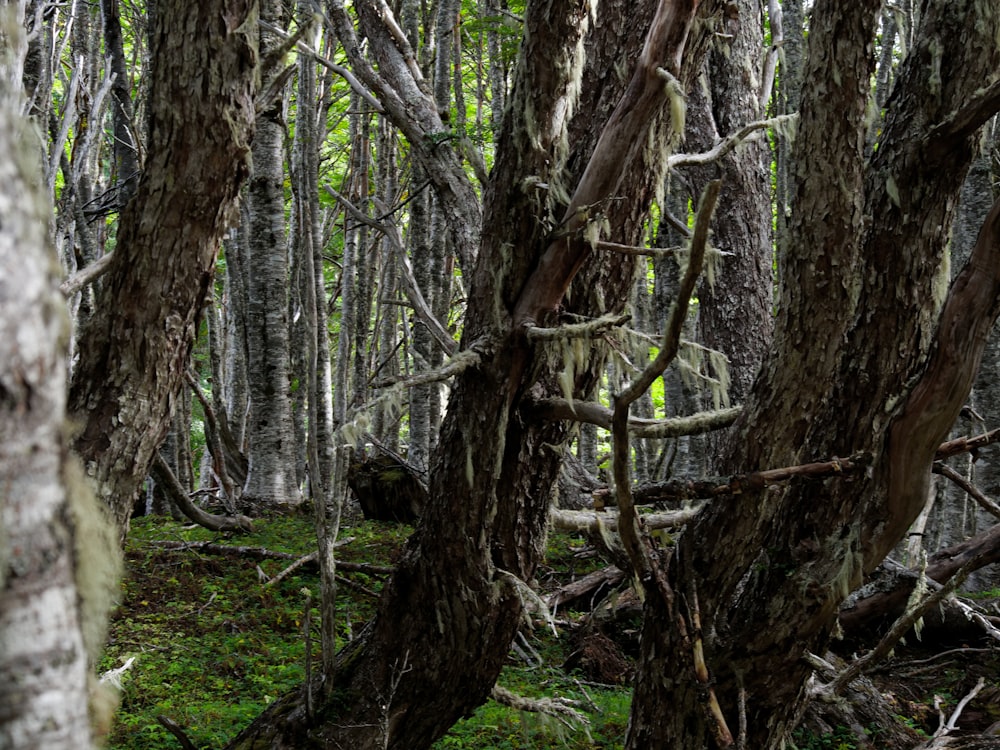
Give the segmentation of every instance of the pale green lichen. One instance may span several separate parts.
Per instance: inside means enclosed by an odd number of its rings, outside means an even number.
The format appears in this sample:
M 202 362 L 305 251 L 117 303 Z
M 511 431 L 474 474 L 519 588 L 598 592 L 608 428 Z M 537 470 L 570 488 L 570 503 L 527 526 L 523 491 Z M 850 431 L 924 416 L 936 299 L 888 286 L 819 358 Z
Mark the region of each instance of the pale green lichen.
M 936 38 L 932 38 L 929 43 L 930 63 L 928 74 L 928 83 L 930 94 L 936 97 L 940 97 L 942 88 L 942 73 L 941 69 L 943 54 L 942 46 L 940 40 Z
M 497 576 L 498 582 L 506 583 L 512 591 L 516 593 L 520 601 L 526 625 L 531 625 L 528 615 L 534 613 L 542 617 L 552 631 L 553 635 L 559 636 L 553 616 L 544 600 L 525 582 L 513 574 L 505 570 L 497 569 Z
M 890 174 L 886 180 L 886 190 L 889 197 L 892 202 L 897 208 L 901 208 L 901 205 L 899 189 L 893 176 Z

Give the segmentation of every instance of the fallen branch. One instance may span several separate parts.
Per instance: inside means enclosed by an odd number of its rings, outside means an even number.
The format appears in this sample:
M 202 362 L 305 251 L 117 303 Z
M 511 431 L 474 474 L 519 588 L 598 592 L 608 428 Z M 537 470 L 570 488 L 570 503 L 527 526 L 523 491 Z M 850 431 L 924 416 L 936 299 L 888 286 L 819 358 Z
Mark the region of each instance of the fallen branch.
M 584 576 L 561 587 L 547 596 L 545 600 L 548 607 L 554 612 L 567 604 L 606 588 L 617 586 L 625 580 L 625 573 L 619 568 L 612 565 Z
M 157 721 L 176 738 L 184 750 L 197 750 L 197 748 L 188 737 L 180 725 L 164 715 L 157 715 Z
M 944 738 L 957 728 L 957 721 L 968 704 L 985 686 L 985 679 L 981 676 L 976 685 L 958 704 L 946 722 L 942 708 L 943 702 L 940 696 L 935 696 L 935 705 L 939 712 L 940 724 L 938 728 L 929 740 L 917 746 L 913 750 L 935 750 L 950 747 L 951 743 Z
M 553 527 L 562 531 L 575 532 L 600 533 L 602 529 L 616 533 L 618 529 L 618 514 L 599 511 L 581 511 L 561 509 L 552 509 L 550 513 L 550 522 Z M 700 510 L 701 506 L 687 509 L 639 515 L 642 526 L 647 530 L 679 528 L 691 522 Z
M 534 699 L 518 695 L 496 684 L 491 693 L 491 698 L 496 702 L 517 710 L 543 714 L 554 717 L 571 729 L 575 728 L 572 722 L 589 726 L 589 719 L 575 708 L 581 704 L 577 701 L 559 697 L 555 698 L 540 698 Z
M 228 531 L 251 532 L 253 528 L 251 519 L 246 516 L 238 514 L 232 516 L 211 514 L 195 505 L 170 468 L 157 452 L 150 468 L 150 473 L 160 486 L 186 517 L 197 524 L 214 531 Z
M 853 661 L 830 682 L 816 688 L 816 696 L 827 701 L 833 700 L 850 682 L 871 669 L 889 655 L 896 645 L 923 615 L 940 603 L 957 589 L 975 567 L 974 560 L 964 566 L 941 588 L 931 593 L 901 615 L 877 645 L 867 653 Z
M 312 555 L 303 556 L 290 553 L 274 551 L 260 547 L 228 545 L 204 541 L 198 542 L 183 542 L 168 540 L 155 540 L 150 542 L 151 545 L 174 551 L 194 550 L 200 553 L 231 557 L 245 558 L 259 561 L 268 559 L 302 561 L 302 566 L 308 568 L 315 566 L 315 558 L 309 559 Z M 351 572 L 359 572 L 379 576 L 389 575 L 394 571 L 394 567 L 363 563 L 355 563 L 338 560 L 337 565 L 338 569 Z M 353 537 L 337 541 L 336 546 L 341 546 L 353 541 Z

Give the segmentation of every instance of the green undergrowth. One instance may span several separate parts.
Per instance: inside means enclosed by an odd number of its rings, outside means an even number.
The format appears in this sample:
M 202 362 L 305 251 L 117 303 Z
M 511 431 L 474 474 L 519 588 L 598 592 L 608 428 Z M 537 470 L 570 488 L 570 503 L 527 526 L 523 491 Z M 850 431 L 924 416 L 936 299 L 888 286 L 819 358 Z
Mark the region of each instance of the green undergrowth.
M 314 567 L 302 566 L 275 583 L 268 583 L 295 559 L 256 559 L 248 555 L 219 554 L 198 544 L 264 549 L 297 557 L 314 550 L 313 522 L 308 516 L 284 515 L 254 521 L 255 532 L 231 537 L 157 517 L 135 518 L 128 540 L 121 603 L 113 618 L 101 671 L 116 669 L 133 658 L 130 668 L 121 675 L 121 705 L 107 746 L 113 750 L 176 750 L 180 743 L 156 720 L 161 714 L 180 725 L 197 748 L 221 748 L 277 697 L 302 683 L 305 671 L 305 608 L 309 600 L 313 661 L 318 651 L 318 576 Z M 630 697 L 626 688 L 589 684 L 561 667 L 569 651 L 568 638 L 539 623 L 525 634 L 520 656 L 513 651 L 499 683 L 520 696 L 570 699 L 589 723 L 566 723 L 554 718 L 507 708 L 491 701 L 454 727 L 434 748 L 621 748 Z M 342 526 L 339 560 L 383 566 L 391 565 L 410 531 L 409 527 L 360 521 Z M 350 585 L 339 586 L 337 609 L 338 636 L 346 642 L 371 615 L 385 576 L 344 571 Z M 550 540 L 550 555 L 539 573 L 539 584 L 545 591 L 605 563 L 578 555 L 582 542 L 562 534 Z

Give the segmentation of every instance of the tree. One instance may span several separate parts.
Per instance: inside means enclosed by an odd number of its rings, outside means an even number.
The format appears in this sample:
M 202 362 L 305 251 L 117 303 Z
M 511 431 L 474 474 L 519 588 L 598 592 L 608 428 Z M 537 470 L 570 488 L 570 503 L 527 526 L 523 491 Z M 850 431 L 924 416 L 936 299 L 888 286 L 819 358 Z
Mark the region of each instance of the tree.
M 113 535 L 66 445 L 66 374 L 69 328 L 66 304 L 58 290 L 59 263 L 47 233 L 52 208 L 43 196 L 35 139 L 18 111 L 22 109 L 18 20 L 10 7 L 0 9 L 0 35 L 4 48 L 0 61 L 0 169 L 0 397 L 0 706 L 0 746 L 7 748 L 90 748 L 93 740 L 90 706 L 97 687 L 91 687 L 91 659 L 103 645 L 107 610 L 117 583 Z M 100 717 L 107 732 L 113 707 L 104 704 Z
M 556 477 L 568 425 L 533 418 L 527 393 L 536 382 L 558 394 L 556 373 L 575 364 L 561 360 L 561 348 L 528 331 L 560 322 L 555 309 L 562 299 L 567 316 L 621 311 L 635 272 L 632 257 L 609 250 L 596 252 L 586 231 L 607 221 L 607 234 L 629 245 L 640 242 L 647 207 L 662 176 L 661 150 L 633 145 L 668 141 L 680 108 L 678 82 L 696 70 L 715 6 L 648 2 L 602 6 L 601 23 L 594 23 L 588 3 L 530 4 L 526 10 L 524 43 L 482 212 L 449 140 L 434 136 L 446 131 L 430 94 L 424 90 L 410 50 L 384 5 L 357 3 L 359 24 L 378 63 L 378 74 L 362 55 L 351 20 L 341 6 L 331 16 L 356 74 L 404 133 L 437 193 L 471 288 L 460 357 L 469 365 L 454 384 L 431 471 L 431 503 L 410 541 L 380 602 L 377 617 L 340 657 L 333 694 L 310 715 L 304 696 L 322 696 L 323 680 L 274 702 L 230 747 L 295 747 L 310 742 L 332 746 L 424 748 L 488 696 L 522 616 L 523 601 L 544 547 L 551 486 Z M 569 374 L 575 395 L 588 392 L 603 370 L 601 356 L 584 357 Z M 617 59 L 641 59 L 638 71 L 623 79 L 606 75 Z M 573 110 L 587 113 L 586 119 L 565 117 Z M 633 199 L 619 204 L 619 193 Z
M 810 669 L 803 656 L 825 644 L 841 600 L 900 538 L 923 503 L 932 454 L 960 409 L 996 306 L 996 208 L 987 222 L 973 258 L 946 300 L 946 279 L 939 278 L 954 201 L 973 153 L 977 129 L 998 107 L 995 81 L 997 14 L 976 4 L 926 3 L 888 103 L 877 148 L 866 161 L 864 146 L 878 4 L 817 2 L 812 10 L 794 167 L 794 194 L 773 345 L 747 402 L 730 463 L 746 470 L 793 464 L 803 459 L 860 453 L 871 471 L 851 482 L 795 483 L 781 492 L 753 489 L 706 507 L 672 550 L 658 549 L 633 522 L 620 524 L 647 599 L 642 651 L 628 746 L 705 748 L 735 743 L 735 729 L 746 719 L 748 746 L 777 747 L 799 714 Z M 291 696 L 280 701 L 233 745 L 262 741 L 288 747 L 296 735 L 357 746 L 421 747 L 484 697 L 520 616 L 522 588 L 539 558 L 548 495 L 566 428 L 533 418 L 532 398 L 558 392 L 558 372 L 576 399 L 591 390 L 599 356 L 580 364 L 541 339 L 569 334 L 540 332 L 562 313 L 592 317 L 622 304 L 633 267 L 611 252 L 594 252 L 604 235 L 634 245 L 657 174 L 646 144 L 668 147 L 672 130 L 660 119 L 680 97 L 664 95 L 664 85 L 689 84 L 716 18 L 714 5 L 661 2 L 629 7 L 629 30 L 621 29 L 623 6 L 604 3 L 592 28 L 584 5 L 527 5 L 524 41 L 484 208 L 462 347 L 479 361 L 456 380 L 432 469 L 431 503 L 381 603 L 378 617 L 342 660 L 333 722 L 310 725 Z M 434 136 L 442 127 L 386 9 L 360 2 L 355 8 L 380 72 L 363 58 L 342 8 L 334 20 L 355 72 L 407 136 L 446 209 L 453 237 L 467 239 L 477 224 L 451 153 Z M 604 74 L 620 59 L 639 61 L 626 86 Z M 679 326 L 691 287 L 687 275 L 670 322 Z M 957 48 L 939 41 L 971 36 L 978 42 Z M 660 351 L 677 349 L 677 326 Z M 615 420 L 624 425 L 628 400 L 622 400 Z M 439 687 L 430 700 L 422 688 L 429 683 Z
M 170 421 L 171 406 L 186 372 L 201 310 L 212 281 L 217 250 L 232 214 L 240 187 L 248 175 L 257 56 L 256 3 L 237 0 L 199 4 L 158 2 L 153 35 L 147 154 L 135 196 L 122 211 L 113 260 L 99 292 L 96 309 L 80 335 L 80 358 L 73 372 L 68 409 L 84 425 L 74 444 L 119 528 L 125 533 L 135 498 Z
M 260 109 L 254 133 L 252 168 L 248 191 L 250 221 L 245 230 L 248 236 L 246 329 L 248 353 L 247 369 L 251 404 L 247 433 L 249 445 L 249 469 L 243 493 L 246 500 L 267 505 L 296 505 L 301 499 L 296 479 L 296 447 L 292 424 L 289 307 L 289 259 L 285 219 L 284 126 L 283 122 L 284 96 L 288 74 L 280 65 L 284 43 L 277 34 L 265 28 L 261 30 L 261 52 L 263 60 L 263 94 L 256 104 Z M 271 0 L 262 4 L 262 20 L 270 25 L 285 26 L 282 3 Z
M 811 671 L 803 657 L 824 647 L 840 602 L 899 540 L 924 503 L 933 453 L 963 406 L 988 331 L 997 314 L 996 262 L 999 212 L 995 205 L 983 228 L 971 260 L 948 291 L 942 268 L 955 201 L 976 146 L 977 129 L 996 111 L 995 81 L 997 12 L 970 4 L 925 2 L 909 55 L 902 63 L 884 116 L 877 148 L 867 160 L 863 150 L 874 32 L 879 2 L 846 7 L 816 2 L 812 12 L 795 156 L 795 196 L 773 345 L 746 405 L 732 463 L 746 470 L 861 452 L 870 462 L 870 471 L 856 480 L 793 484 L 781 492 L 754 489 L 706 508 L 669 553 L 669 569 L 648 585 L 642 656 L 628 746 L 722 746 L 745 717 L 749 747 L 778 747 L 808 697 L 803 686 Z M 974 54 L 966 45 L 941 45 L 940 39 L 983 33 Z M 702 710 L 711 684 L 718 700 L 713 713 Z M 675 707 L 664 721 L 665 700 Z

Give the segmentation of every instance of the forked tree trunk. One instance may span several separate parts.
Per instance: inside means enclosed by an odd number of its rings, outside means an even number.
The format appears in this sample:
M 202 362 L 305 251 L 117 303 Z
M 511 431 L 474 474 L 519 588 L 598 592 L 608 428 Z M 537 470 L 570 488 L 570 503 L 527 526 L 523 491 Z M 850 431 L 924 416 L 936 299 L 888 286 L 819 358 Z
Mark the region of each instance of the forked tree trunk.
M 153 61 L 147 160 L 135 197 L 122 212 L 114 261 L 102 285 L 95 313 L 81 333 L 80 359 L 74 370 L 69 402 L 70 412 L 84 425 L 74 444 L 123 534 L 127 529 L 133 502 L 170 420 L 171 405 L 187 368 L 201 308 L 212 280 L 217 249 L 232 215 L 239 188 L 248 173 L 253 116 L 254 77 L 257 63 L 256 4 L 251 0 L 212 0 L 203 3 L 159 2 L 153 34 Z
M 607 149 L 631 143 L 664 143 L 672 133 L 666 97 L 658 83 L 647 100 L 634 89 L 632 103 L 649 108 L 636 126 L 600 143 L 593 122 L 622 122 L 623 110 L 611 115 L 629 82 L 606 75 L 618 59 L 636 60 L 657 2 L 602 4 L 598 23 L 592 24 L 590 3 L 530 4 L 527 10 L 525 43 L 493 175 L 485 199 L 485 219 L 476 267 L 470 278 L 470 301 L 462 345 L 480 359 L 455 380 L 431 472 L 431 502 L 409 542 L 381 599 L 376 618 L 342 655 L 332 698 L 308 717 L 301 689 L 279 699 L 231 744 L 231 748 L 316 746 L 415 750 L 428 746 L 487 697 L 502 666 L 522 614 L 520 588 L 530 581 L 543 552 L 551 488 L 558 471 L 567 425 L 531 422 L 530 412 L 517 413 L 523 395 L 536 380 L 540 391 L 557 395 L 554 373 L 568 366 L 559 349 L 526 341 L 523 327 L 511 329 L 511 311 L 517 309 L 538 321 L 556 322 L 551 310 L 579 268 L 580 274 L 567 300 L 566 311 L 590 316 L 622 308 L 633 281 L 632 257 L 601 251 L 587 264 L 589 245 L 574 238 L 567 244 L 550 238 L 545 219 L 560 221 L 566 208 L 558 196 L 539 188 L 523 189 L 528 178 L 577 186 L 577 196 L 590 195 L 607 213 L 611 237 L 618 242 L 637 244 L 659 171 L 659 149 L 638 149 L 619 161 L 608 157 Z M 690 24 L 697 8 L 689 3 L 674 16 L 658 15 L 661 44 L 650 46 L 639 81 L 654 80 L 657 62 L 678 76 L 691 74 L 677 65 L 689 27 L 705 32 L 706 24 Z M 360 5 L 363 25 L 383 71 L 392 71 L 398 49 L 365 3 Z M 594 353 L 573 372 L 578 398 L 591 389 L 602 369 L 603 357 Z M 538 270 L 542 254 L 560 255 L 556 244 L 572 246 L 565 276 L 550 278 Z M 618 175 L 581 176 L 595 151 Z M 452 223 L 470 212 L 450 209 L 454 196 L 441 200 Z M 446 163 L 434 178 L 439 192 L 448 191 Z M 574 102 L 584 116 L 567 121 L 558 118 Z M 418 157 L 429 161 L 449 148 L 440 144 Z M 634 198 L 623 205 L 613 199 L 618 190 Z M 692 34 L 687 48 L 700 49 L 701 35 Z M 612 182 L 603 194 L 593 179 Z M 430 139 L 410 138 L 414 149 Z M 455 237 L 474 230 L 450 228 Z M 592 56 L 580 57 L 585 40 Z
M 974 261 L 958 278 L 938 323 L 945 290 L 940 275 L 955 199 L 972 155 L 976 129 L 995 111 L 996 103 L 973 92 L 995 76 L 1000 14 L 975 3 L 927 2 L 916 44 L 901 67 L 876 152 L 865 165 L 863 151 L 873 35 L 880 2 L 857 5 L 823 2 L 813 6 L 796 156 L 797 190 L 774 345 L 747 406 L 733 463 L 749 470 L 863 451 L 871 458 L 871 471 L 856 479 L 793 484 L 782 491 L 752 491 L 712 503 L 686 531 L 672 553 L 666 579 L 673 596 L 649 595 L 628 748 L 697 748 L 723 746 L 746 718 L 748 748 L 779 748 L 803 706 L 807 651 L 821 654 L 841 601 L 900 539 L 924 502 L 934 450 L 947 433 L 967 395 L 986 333 L 997 314 L 1000 209 L 995 207 L 982 232 Z M 939 38 L 970 38 L 969 44 L 940 46 Z M 707 710 L 713 691 L 719 707 L 715 716 Z

